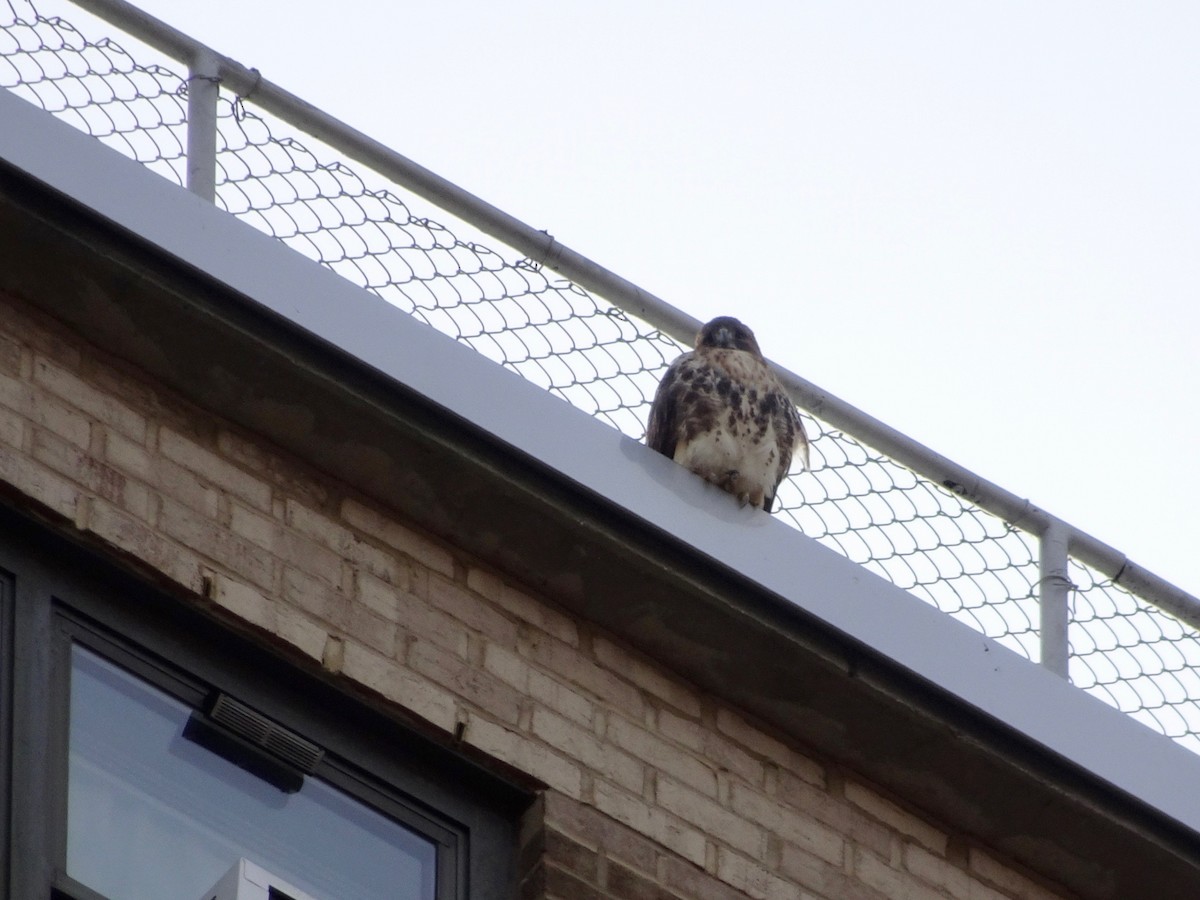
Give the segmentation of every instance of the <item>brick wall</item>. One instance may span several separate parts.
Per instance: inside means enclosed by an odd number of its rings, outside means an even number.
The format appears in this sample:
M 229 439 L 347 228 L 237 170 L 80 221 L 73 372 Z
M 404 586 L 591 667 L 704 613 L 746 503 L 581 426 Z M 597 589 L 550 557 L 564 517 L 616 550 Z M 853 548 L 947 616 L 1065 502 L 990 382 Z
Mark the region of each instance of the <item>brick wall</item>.
M 218 609 L 447 736 L 459 729 L 464 744 L 547 785 L 523 826 L 521 898 L 662 900 L 951 898 L 1044 900 L 1061 896 L 967 838 L 921 817 L 903 798 L 887 798 L 854 774 L 807 753 L 801 744 L 761 726 L 596 629 L 512 584 L 478 561 L 411 528 L 384 509 L 127 370 L 44 318 L 0 295 L 0 490 L 114 551 L 149 576 Z

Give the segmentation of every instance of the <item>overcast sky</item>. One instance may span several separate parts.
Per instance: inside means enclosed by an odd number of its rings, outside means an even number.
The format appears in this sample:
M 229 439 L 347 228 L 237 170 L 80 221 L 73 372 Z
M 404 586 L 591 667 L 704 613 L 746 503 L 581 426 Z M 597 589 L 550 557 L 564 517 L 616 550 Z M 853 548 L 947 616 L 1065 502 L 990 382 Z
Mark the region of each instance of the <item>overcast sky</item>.
M 591 258 L 701 319 L 732 311 L 757 330 L 766 354 L 828 391 L 1099 538 L 1195 594 L 1200 590 L 1195 548 L 1200 498 L 1197 338 L 1200 326 L 1200 5 L 1193 1 L 809 2 L 627 2 L 424 2 L 260 0 L 135 0 L 146 10 Z

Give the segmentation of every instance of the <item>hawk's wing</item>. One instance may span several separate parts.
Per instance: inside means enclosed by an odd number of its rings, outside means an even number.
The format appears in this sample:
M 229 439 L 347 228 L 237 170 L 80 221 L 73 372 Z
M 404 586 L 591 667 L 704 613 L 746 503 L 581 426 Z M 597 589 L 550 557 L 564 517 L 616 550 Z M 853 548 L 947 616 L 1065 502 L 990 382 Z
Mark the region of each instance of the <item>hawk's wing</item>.
M 659 384 L 650 410 L 646 438 L 647 445 L 670 459 L 674 459 L 680 421 L 679 396 L 683 387 L 680 375 L 682 368 L 692 359 L 693 354 L 689 352 L 681 355 L 671 364 Z

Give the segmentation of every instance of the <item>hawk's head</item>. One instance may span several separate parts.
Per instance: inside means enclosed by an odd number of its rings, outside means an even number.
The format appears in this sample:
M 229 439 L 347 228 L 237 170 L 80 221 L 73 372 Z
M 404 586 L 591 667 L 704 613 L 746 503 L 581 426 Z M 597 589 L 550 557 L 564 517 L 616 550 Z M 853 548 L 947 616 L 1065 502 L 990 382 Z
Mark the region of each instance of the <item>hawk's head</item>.
M 734 317 L 722 316 L 712 320 L 702 327 L 696 338 L 696 347 L 711 347 L 746 351 L 759 358 L 763 357 L 752 330 Z

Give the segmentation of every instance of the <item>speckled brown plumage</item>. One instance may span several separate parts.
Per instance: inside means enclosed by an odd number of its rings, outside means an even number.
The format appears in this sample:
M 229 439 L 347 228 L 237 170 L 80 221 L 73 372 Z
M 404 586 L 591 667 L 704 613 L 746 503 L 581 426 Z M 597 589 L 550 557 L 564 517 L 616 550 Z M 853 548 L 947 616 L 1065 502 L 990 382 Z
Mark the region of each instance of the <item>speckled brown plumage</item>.
M 718 317 L 704 326 L 696 338 L 696 350 L 681 355 L 670 365 L 659 386 L 651 407 L 646 444 L 737 497 L 741 504 L 749 503 L 770 512 L 778 486 L 789 470 L 794 454 L 799 453 L 807 466 L 808 442 L 800 419 L 784 388 L 765 362 L 751 329 L 733 317 Z

